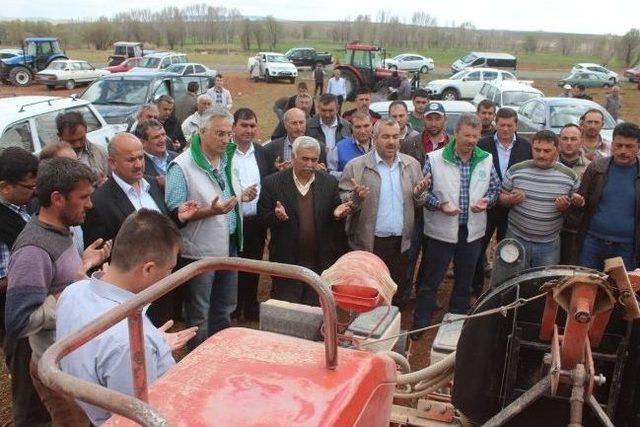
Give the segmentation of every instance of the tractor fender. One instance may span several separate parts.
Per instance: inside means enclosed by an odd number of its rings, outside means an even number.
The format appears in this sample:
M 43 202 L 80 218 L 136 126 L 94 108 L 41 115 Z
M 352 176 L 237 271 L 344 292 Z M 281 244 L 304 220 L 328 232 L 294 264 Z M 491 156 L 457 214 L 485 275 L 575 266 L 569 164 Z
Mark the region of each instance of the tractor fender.
M 63 59 L 68 59 L 68 57 L 66 55 L 62 54 L 55 54 L 57 55 L 53 55 L 48 59 L 47 63 L 47 67 L 52 61 L 56 60 Z
M 338 65 L 340 66 L 335 66 L 334 69 L 342 70 L 346 70 L 351 72 L 357 78 L 359 83 L 363 83 L 363 78 L 361 73 L 359 69 L 351 65 Z

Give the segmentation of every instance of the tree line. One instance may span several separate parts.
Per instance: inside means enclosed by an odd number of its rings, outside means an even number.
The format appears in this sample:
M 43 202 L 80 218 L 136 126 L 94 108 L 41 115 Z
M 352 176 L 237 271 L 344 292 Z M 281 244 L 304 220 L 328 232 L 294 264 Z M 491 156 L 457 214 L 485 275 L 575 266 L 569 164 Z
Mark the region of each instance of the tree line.
M 112 43 L 119 40 L 140 41 L 159 47 L 166 46 L 170 48 L 204 45 L 224 45 L 228 49 L 248 51 L 277 48 L 283 41 L 303 43 L 307 40 L 326 40 L 341 44 L 356 40 L 373 43 L 388 48 L 419 49 L 452 49 L 495 50 L 534 53 L 541 52 L 574 55 L 579 54 L 599 57 L 601 63 L 608 63 L 616 56 L 626 67 L 640 62 L 640 30 L 630 29 L 624 36 L 568 34 L 490 30 L 478 30 L 471 22 L 453 23 L 441 27 L 435 17 L 423 11 L 414 13 L 408 21 L 388 11 L 380 10 L 375 16 L 364 14 L 334 22 L 299 22 L 278 20 L 271 16 L 257 19 L 244 16 L 235 8 L 216 7 L 201 2 L 180 8 L 173 6 L 154 11 L 147 9 L 138 9 L 92 20 L 84 20 L 55 23 L 46 21 L 13 20 L 0 22 L 0 44 L 18 46 L 23 38 L 30 36 L 58 36 L 67 48 L 88 47 L 100 50 L 109 49 Z

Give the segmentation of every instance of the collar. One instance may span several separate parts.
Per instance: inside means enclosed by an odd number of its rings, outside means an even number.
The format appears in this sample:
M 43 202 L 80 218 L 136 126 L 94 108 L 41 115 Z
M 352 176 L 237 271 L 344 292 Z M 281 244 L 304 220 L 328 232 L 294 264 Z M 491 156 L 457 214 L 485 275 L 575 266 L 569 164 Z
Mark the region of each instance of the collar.
M 31 220 L 40 227 L 45 229 L 65 236 L 69 236 L 69 238 L 72 234 L 69 228 L 67 227 L 60 227 L 50 224 L 43 222 L 39 219 L 39 216 L 31 218 L 33 219 Z
M 493 137 L 495 144 L 498 149 L 502 148 L 504 150 L 508 151 L 512 149 L 516 141 L 516 134 L 513 135 L 511 142 L 508 147 L 505 148 L 501 142 L 499 140 L 497 136 L 497 132 L 494 132 Z
M 356 138 L 354 137 L 353 136 L 353 141 L 356 147 L 361 148 L 361 152 L 362 151 L 365 153 L 367 153 L 372 150 L 373 146 L 373 142 L 371 138 L 369 142 L 369 146 L 368 150 L 365 150 L 364 145 L 360 144 Z
M 9 202 L 1 196 L 0 197 L 0 204 L 4 205 L 10 209 L 16 212 L 22 212 L 27 213 L 26 208 L 26 206 L 22 206 L 16 205 L 10 202 Z
M 325 125 L 321 118 L 319 118 L 320 125 L 323 127 L 333 128 L 338 126 L 338 117 L 336 116 L 333 123 L 330 125 Z
M 117 174 L 112 172 L 112 176 L 114 180 L 121 189 L 128 195 L 132 190 L 136 194 L 135 188 L 131 185 L 122 180 Z M 148 193 L 150 185 L 143 177 L 140 182 L 140 189 L 141 193 Z
M 238 155 L 242 157 L 248 156 L 255 152 L 255 148 L 252 142 L 249 146 L 249 148 L 246 153 L 245 153 L 240 150 L 238 145 L 236 143 L 236 148 L 234 152 L 234 154 Z
M 315 172 L 306 184 L 304 184 L 300 181 L 295 173 L 295 172 L 292 168 L 292 174 L 294 182 L 299 192 L 304 196 L 308 191 L 311 186 L 315 180 Z
M 165 152 L 164 156 L 160 157 L 154 155 L 147 152 L 145 152 L 145 156 L 146 155 L 153 160 L 157 161 L 158 162 L 166 162 L 168 159 L 168 155 L 169 157 L 168 151 L 165 151 Z
M 105 299 L 121 304 L 135 296 L 133 292 L 129 291 L 111 283 L 102 280 L 103 272 L 96 272 L 91 275 L 89 285 L 94 293 Z
M 456 164 L 457 153 L 455 151 L 456 138 L 452 138 L 448 144 L 443 148 L 443 152 L 442 156 L 445 161 Z M 488 157 L 490 154 L 476 146 L 474 150 L 470 159 L 470 165 L 472 169 L 481 161 Z
M 379 165 L 381 163 L 389 167 L 384 161 L 378 153 L 376 149 L 372 150 L 374 154 L 374 159 L 375 165 Z M 392 164 L 390 167 L 392 168 L 400 163 L 400 157 L 398 153 L 396 153 L 396 155 Z

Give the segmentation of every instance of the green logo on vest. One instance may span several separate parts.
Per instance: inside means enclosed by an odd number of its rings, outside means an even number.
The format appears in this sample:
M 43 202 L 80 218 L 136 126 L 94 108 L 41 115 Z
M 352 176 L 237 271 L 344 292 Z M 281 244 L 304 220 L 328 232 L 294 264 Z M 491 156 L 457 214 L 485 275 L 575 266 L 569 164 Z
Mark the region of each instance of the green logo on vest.
M 487 174 L 485 170 L 482 170 L 478 171 L 478 176 L 480 180 L 485 180 L 487 178 Z

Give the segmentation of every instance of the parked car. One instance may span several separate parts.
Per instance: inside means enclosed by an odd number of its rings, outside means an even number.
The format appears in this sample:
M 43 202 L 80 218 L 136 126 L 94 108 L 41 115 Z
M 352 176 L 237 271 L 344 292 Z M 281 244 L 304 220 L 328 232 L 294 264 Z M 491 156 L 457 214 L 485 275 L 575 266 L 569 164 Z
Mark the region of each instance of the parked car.
M 625 69 L 624 76 L 627 77 L 628 81 L 634 83 L 640 82 L 640 64 L 639 64 L 634 67 L 626 70 Z
M 518 112 L 518 132 L 534 133 L 540 130 L 547 129 L 558 133 L 565 124 L 571 123 L 578 124 L 580 118 L 588 109 L 597 109 L 602 112 L 604 119 L 604 124 L 601 134 L 603 138 L 611 140 L 616 121 L 611 116 L 603 107 L 592 101 L 581 99 L 557 97 L 545 97 L 530 100 L 521 106 Z
M 39 152 L 47 143 L 57 140 L 57 131 L 55 120 L 58 114 L 70 111 L 77 111 L 81 113 L 87 123 L 87 138 L 92 142 L 106 147 L 110 138 L 118 132 L 125 129 L 121 127 L 109 125 L 92 104 L 88 101 L 71 97 L 30 96 L 0 98 L 0 152 L 9 146 L 17 146 L 34 153 Z
M 127 72 L 138 66 L 139 63 L 142 57 L 132 57 L 134 58 L 129 58 L 117 65 L 105 67 L 104 69 L 112 73 Z
M 91 102 L 102 115 L 108 123 L 117 124 L 125 123 L 129 117 L 136 113 L 140 105 L 152 102 L 162 95 L 170 95 L 178 102 L 183 96 L 187 96 L 187 86 L 189 82 L 196 81 L 199 85 L 199 94 L 213 86 L 213 78 L 204 76 L 177 76 L 173 73 L 161 72 L 153 73 L 132 71 L 127 73 L 119 73 L 107 75 L 98 79 L 89 86 L 81 96 L 81 98 Z
M 451 67 L 452 72 L 455 73 L 468 68 L 488 67 L 495 68 L 502 68 L 516 70 L 517 64 L 517 58 L 511 54 L 490 52 L 475 52 L 475 51 L 467 54 L 454 62 Z
M 199 75 L 203 76 L 214 77 L 217 75 L 217 71 L 210 69 L 202 64 L 194 63 L 184 63 L 182 64 L 172 64 L 171 66 L 167 67 L 165 71 L 168 72 L 175 73 L 182 76 L 189 75 Z
M 432 97 L 446 100 L 473 99 L 486 81 L 517 81 L 517 78 L 511 73 L 503 70 L 487 68 L 482 68 L 478 69 L 470 68 L 461 71 L 446 79 L 435 80 L 428 82 L 424 88 L 429 92 Z M 519 81 L 530 85 L 533 81 Z
M 612 71 L 601 65 L 593 63 L 580 63 L 573 66 L 571 73 L 584 72 L 591 72 L 602 76 L 611 81 L 611 83 L 616 84 L 618 81 L 618 74 Z
M 607 88 L 613 86 L 615 83 L 611 81 L 609 77 L 603 74 L 599 74 L 592 72 L 577 72 L 572 74 L 558 81 L 558 86 L 563 87 L 566 83 L 572 86 L 580 84 L 586 87 L 602 87 Z
M 313 68 L 316 64 L 329 65 L 333 62 L 332 56 L 327 52 L 318 52 L 313 48 L 292 48 L 285 53 L 284 56 L 297 67 L 307 66 Z
M 401 54 L 391 58 L 387 58 L 384 62 L 385 67 L 391 69 L 396 70 L 417 71 L 424 73 L 434 70 L 435 66 L 432 58 L 428 58 L 417 54 Z
M 446 129 L 449 134 L 453 135 L 455 127 L 462 113 L 475 113 L 476 109 L 469 101 L 429 101 L 432 102 L 441 104 L 444 108 L 447 116 Z M 388 108 L 392 101 L 383 101 L 379 102 L 375 102 L 371 103 L 370 108 L 373 111 L 379 114 L 384 118 L 388 118 Z M 409 102 L 405 102 L 410 114 L 414 111 L 413 103 Z
M 282 54 L 273 52 L 259 52 L 257 55 L 253 56 L 248 59 L 248 70 L 251 77 L 251 69 L 256 63 L 259 68 L 259 72 L 260 78 L 270 82 L 276 80 L 289 80 L 289 82 L 293 84 L 298 75 L 298 72 L 296 66 L 290 62 L 286 56 Z
M 511 108 L 517 111 L 523 103 L 531 99 L 545 96 L 541 91 L 529 85 L 511 81 L 504 81 L 500 82 L 486 82 L 471 102 L 476 106 L 486 98 L 494 102 L 498 108 L 507 107 Z
M 151 54 L 145 55 L 139 62 L 138 66 L 132 69 L 132 71 L 149 72 L 155 72 L 164 70 L 172 64 L 188 63 L 187 57 L 185 54 L 172 52 L 158 52 Z
M 47 68 L 37 73 L 35 77 L 37 82 L 46 85 L 49 90 L 53 89 L 57 86 L 63 86 L 67 89 L 72 89 L 78 84 L 90 83 L 99 77 L 111 73 L 103 69 L 97 69 L 92 65 L 86 61 L 76 60 L 56 60 L 51 62 Z

